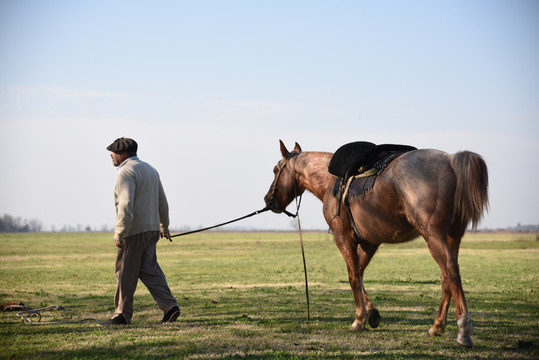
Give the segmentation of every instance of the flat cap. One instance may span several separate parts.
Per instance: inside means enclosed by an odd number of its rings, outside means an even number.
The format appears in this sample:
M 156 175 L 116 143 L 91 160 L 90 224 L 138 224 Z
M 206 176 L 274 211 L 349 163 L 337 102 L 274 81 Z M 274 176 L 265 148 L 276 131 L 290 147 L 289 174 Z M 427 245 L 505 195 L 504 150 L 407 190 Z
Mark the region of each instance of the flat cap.
M 128 138 L 126 138 L 122 137 L 117 139 L 105 149 L 116 153 L 127 152 L 132 153 L 136 153 L 138 148 L 138 145 L 135 140 Z

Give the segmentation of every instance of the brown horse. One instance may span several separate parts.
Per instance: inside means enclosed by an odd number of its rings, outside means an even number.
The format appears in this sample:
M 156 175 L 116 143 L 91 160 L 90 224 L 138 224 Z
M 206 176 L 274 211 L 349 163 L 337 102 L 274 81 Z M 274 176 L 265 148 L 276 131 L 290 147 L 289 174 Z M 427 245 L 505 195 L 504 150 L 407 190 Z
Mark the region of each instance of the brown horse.
M 356 306 L 355 320 L 352 325 L 353 330 L 363 330 L 367 322 L 373 327 L 378 326 L 380 317 L 363 286 L 363 273 L 381 243 L 397 243 L 409 241 L 421 235 L 426 240 L 430 253 L 441 269 L 442 295 L 438 313 L 428 334 L 432 336 L 441 335 L 445 330 L 449 305 L 453 297 L 459 330 L 457 340 L 460 345 L 468 347 L 474 346 L 471 337 L 472 325 L 459 273 L 458 256 L 461 239 L 470 221 L 474 230 L 488 204 L 488 177 L 486 164 L 480 155 L 467 151 L 450 154 L 437 150 L 414 150 L 397 157 L 379 174 L 372 189 L 363 195 L 349 200 L 349 206 L 344 202 L 339 203 L 333 191 L 336 179 L 327 169 L 333 154 L 325 152 L 303 152 L 297 142 L 293 151 L 289 152 L 280 140 L 282 158 L 274 169 L 274 180 L 265 198 L 266 206 L 275 213 L 282 213 L 293 200 L 307 189 L 323 202 L 324 216 L 334 236 L 334 240 L 346 263 Z M 335 220 L 337 212 L 339 220 Z

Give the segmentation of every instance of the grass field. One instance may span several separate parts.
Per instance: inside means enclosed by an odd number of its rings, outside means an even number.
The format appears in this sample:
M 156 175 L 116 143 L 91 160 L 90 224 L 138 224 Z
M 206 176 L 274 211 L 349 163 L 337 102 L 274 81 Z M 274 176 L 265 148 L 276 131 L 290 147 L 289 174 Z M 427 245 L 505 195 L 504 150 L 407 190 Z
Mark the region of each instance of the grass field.
M 328 233 L 305 233 L 304 239 L 308 270 L 312 320 L 307 321 L 303 268 L 298 233 L 230 233 L 201 233 L 176 239 L 172 243 L 162 240 L 158 245 L 158 258 L 174 294 L 179 300 L 182 313 L 178 323 L 159 325 L 162 314 L 141 282 L 135 295 L 135 312 L 132 325 L 124 327 L 102 327 L 93 322 L 78 324 L 59 324 L 64 321 L 86 318 L 108 319 L 113 313 L 115 247 L 110 233 L 66 233 L 0 234 L 0 303 L 20 301 L 31 307 L 62 305 L 67 310 L 43 312 L 42 324 L 24 324 L 13 311 L 0 314 L 0 359 L 143 358 L 248 359 L 539 359 L 539 242 L 533 234 L 479 234 L 466 236 L 461 247 L 460 270 L 474 326 L 474 349 L 464 349 L 456 345 L 457 328 L 454 308 L 450 309 L 446 332 L 443 337 L 429 338 L 427 333 L 436 313 L 440 298 L 440 271 L 421 239 L 405 244 L 382 246 L 366 271 L 365 285 L 381 314 L 380 327 L 357 333 L 349 331 L 355 311 L 344 262 Z

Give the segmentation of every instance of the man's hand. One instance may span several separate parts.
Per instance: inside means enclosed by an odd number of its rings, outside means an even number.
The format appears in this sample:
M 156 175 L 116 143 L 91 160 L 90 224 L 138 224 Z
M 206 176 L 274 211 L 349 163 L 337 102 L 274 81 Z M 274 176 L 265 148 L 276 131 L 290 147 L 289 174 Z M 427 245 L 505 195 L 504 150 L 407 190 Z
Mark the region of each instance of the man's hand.
M 115 243 L 118 248 L 122 248 L 124 247 L 124 243 L 122 241 L 118 240 L 115 239 Z
M 166 233 L 161 232 L 161 238 L 165 237 L 166 238 L 171 241 L 171 237 L 169 232 L 164 232 Z

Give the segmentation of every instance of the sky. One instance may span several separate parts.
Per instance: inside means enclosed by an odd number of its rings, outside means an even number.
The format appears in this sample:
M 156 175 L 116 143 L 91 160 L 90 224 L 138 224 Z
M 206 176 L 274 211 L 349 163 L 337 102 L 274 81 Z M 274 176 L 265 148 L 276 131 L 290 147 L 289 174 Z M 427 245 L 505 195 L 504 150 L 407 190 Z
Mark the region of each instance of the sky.
M 226 221 L 265 207 L 263 199 L 273 179 L 273 167 L 280 158 L 279 138 L 291 149 L 297 141 L 305 151 L 334 151 L 347 142 L 398 143 L 447 151 L 471 150 L 482 155 L 488 164 L 490 181 L 490 208 L 478 229 L 492 229 L 525 224 L 539 224 L 539 44 L 539 2 L 535 0 L 367 1 L 244 1 L 0 0 L 0 214 L 42 221 L 45 230 L 58 230 L 66 226 L 112 228 L 115 218 L 113 194 L 117 172 L 105 148 L 117 137 L 133 137 L 139 144 L 139 157 L 158 169 L 170 204 L 171 228 L 196 228 Z M 233 226 L 249 229 L 291 230 L 296 222 L 281 214 L 263 213 Z M 320 201 L 308 193 L 303 198 L 300 212 L 302 228 L 327 230 Z

